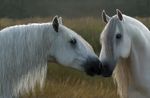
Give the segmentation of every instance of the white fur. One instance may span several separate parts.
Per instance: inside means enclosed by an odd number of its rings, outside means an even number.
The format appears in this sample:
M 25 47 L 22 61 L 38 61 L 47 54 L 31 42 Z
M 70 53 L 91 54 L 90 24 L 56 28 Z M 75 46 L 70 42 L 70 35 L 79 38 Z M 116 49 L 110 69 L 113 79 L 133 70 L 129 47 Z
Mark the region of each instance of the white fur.
M 52 23 L 35 23 L 33 24 L 12 26 L 4 29 L 0 31 L 0 80 L 0 98 L 11 98 L 19 95 L 29 91 L 29 89 L 35 90 L 34 89 L 34 85 L 35 87 L 36 83 L 40 84 L 41 89 L 42 88 L 44 81 L 46 77 L 47 67 L 47 61 L 49 60 L 54 61 L 54 60 L 58 63 L 66 66 L 75 68 L 80 70 L 84 70 L 83 65 L 89 56 L 96 56 L 91 46 L 81 37 L 73 31 L 61 24 L 59 24 L 59 32 L 55 32 L 54 28 L 53 30 Z M 78 42 L 78 46 L 74 47 L 71 46 L 69 42 L 71 38 L 76 38 Z M 61 20 L 60 21 L 62 24 Z
M 142 23 L 135 19 L 125 15 L 123 15 L 123 21 L 120 21 L 121 25 L 122 25 L 123 29 L 122 31 L 119 29 L 121 28 L 116 27 L 116 33 L 119 32 L 120 32 L 124 33 L 123 34 L 124 39 L 119 46 L 114 46 L 114 59 L 116 56 L 117 61 L 117 65 L 114 72 L 114 79 L 116 80 L 118 88 L 118 91 L 121 97 L 122 98 L 150 98 L 150 43 L 149 45 L 150 39 L 150 32 L 147 28 L 147 27 L 142 24 Z M 103 48 L 106 46 L 105 43 L 102 43 L 103 52 L 101 50 L 100 59 L 103 58 L 104 53 L 108 51 Z M 109 24 L 108 22 L 104 30 L 106 29 Z M 113 19 L 116 18 L 116 14 L 115 16 L 111 18 Z M 101 37 L 103 37 L 106 35 L 102 34 Z M 106 57 L 104 58 L 108 58 L 110 57 Z

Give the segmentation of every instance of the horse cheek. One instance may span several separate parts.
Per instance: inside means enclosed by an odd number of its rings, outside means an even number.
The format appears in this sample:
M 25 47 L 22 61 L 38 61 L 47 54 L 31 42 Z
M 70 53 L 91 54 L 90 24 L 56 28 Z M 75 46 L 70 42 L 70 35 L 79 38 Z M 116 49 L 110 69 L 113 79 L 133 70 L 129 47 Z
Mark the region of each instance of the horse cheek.
M 120 52 L 122 58 L 128 58 L 130 54 L 131 48 L 131 40 L 128 38 L 126 38 L 121 47 L 123 48 L 121 49 L 120 50 L 121 54 Z

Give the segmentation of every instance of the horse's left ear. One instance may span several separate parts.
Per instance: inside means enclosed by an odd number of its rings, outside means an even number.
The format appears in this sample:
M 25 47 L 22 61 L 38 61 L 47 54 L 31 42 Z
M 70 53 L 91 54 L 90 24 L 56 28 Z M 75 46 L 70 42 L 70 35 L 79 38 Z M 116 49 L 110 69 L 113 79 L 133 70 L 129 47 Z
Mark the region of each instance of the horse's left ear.
M 56 16 L 53 18 L 52 25 L 53 27 L 56 32 L 58 32 L 59 25 L 58 16 Z
M 117 15 L 120 21 L 121 20 L 122 21 L 123 20 L 123 16 L 121 11 L 118 9 L 116 9 Z
M 105 23 L 109 23 L 107 22 L 111 19 L 110 18 L 106 13 L 104 9 L 102 12 L 102 16 L 101 14 L 102 18 L 102 19 Z

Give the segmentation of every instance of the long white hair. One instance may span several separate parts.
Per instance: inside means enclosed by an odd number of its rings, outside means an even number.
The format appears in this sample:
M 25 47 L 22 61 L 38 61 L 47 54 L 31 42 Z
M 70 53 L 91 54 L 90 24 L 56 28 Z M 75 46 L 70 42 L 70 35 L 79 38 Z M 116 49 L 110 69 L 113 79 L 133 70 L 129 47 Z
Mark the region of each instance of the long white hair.
M 48 22 L 49 23 L 36 23 L 25 25 L 19 25 L 8 27 L 0 31 L 0 80 L 0 97 L 5 98 L 11 98 L 15 96 L 17 97 L 18 95 L 29 91 L 31 88 L 33 91 L 36 84 L 40 84 L 41 89 L 42 88 L 44 81 L 46 77 L 47 67 L 47 62 L 48 60 L 55 61 L 60 64 L 80 70 L 85 71 L 89 74 L 91 75 L 98 74 L 99 72 L 99 65 L 100 63 L 98 58 L 94 52 L 91 46 L 80 36 L 73 31 L 66 27 L 62 25 L 62 18 L 58 19 L 57 15 L 53 20 L 52 23 Z M 92 66 L 90 65 L 95 64 Z

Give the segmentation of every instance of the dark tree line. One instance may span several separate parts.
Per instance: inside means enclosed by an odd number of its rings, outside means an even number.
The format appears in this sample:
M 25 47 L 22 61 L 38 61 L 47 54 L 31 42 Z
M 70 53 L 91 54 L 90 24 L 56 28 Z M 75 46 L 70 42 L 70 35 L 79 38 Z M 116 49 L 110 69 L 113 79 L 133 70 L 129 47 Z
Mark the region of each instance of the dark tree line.
M 18 18 L 33 17 L 37 16 L 42 17 L 58 15 L 69 17 L 77 17 L 92 16 L 96 16 L 96 17 L 100 16 L 101 11 L 104 9 L 111 15 L 115 14 L 115 9 L 117 8 L 123 10 L 121 11 L 131 16 L 150 16 L 150 0 L 0 0 L 0 17 Z

